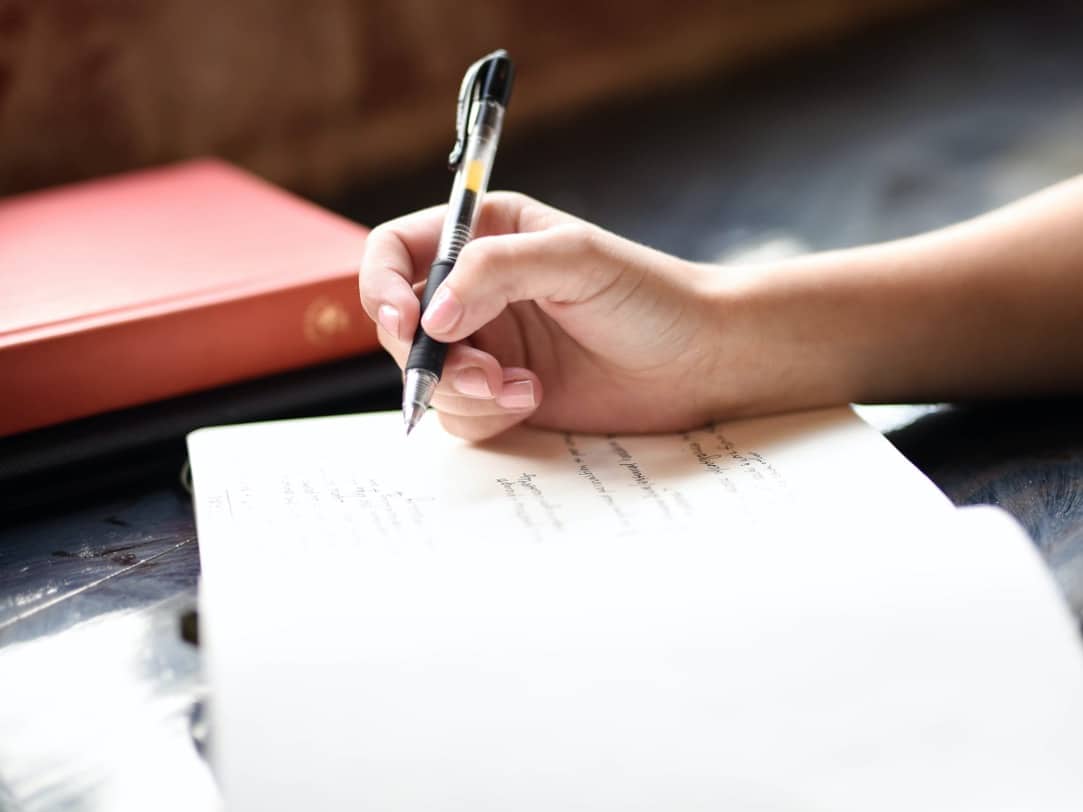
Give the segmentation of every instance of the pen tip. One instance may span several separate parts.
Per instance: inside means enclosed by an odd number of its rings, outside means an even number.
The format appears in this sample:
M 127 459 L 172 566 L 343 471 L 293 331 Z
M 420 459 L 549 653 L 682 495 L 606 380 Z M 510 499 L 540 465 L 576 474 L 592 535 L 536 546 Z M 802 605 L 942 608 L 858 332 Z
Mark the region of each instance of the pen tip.
M 403 415 L 407 436 L 415 428 L 422 418 L 431 399 L 439 379 L 438 375 L 428 370 L 411 368 L 405 372 L 403 388 Z
M 409 436 L 413 429 L 417 426 L 425 412 L 425 407 L 416 403 L 412 403 L 404 406 L 404 420 L 406 432 L 406 436 Z

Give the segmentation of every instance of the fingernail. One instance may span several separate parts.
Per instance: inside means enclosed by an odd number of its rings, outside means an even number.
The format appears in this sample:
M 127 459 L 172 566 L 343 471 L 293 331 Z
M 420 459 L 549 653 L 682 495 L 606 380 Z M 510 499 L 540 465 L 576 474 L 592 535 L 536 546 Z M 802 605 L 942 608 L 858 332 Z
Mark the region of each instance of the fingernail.
M 460 370 L 455 374 L 451 384 L 460 394 L 478 398 L 492 398 L 492 392 L 485 374 L 479 367 L 469 367 Z
M 463 314 L 463 307 L 461 303 L 449 288 L 442 285 L 437 291 L 426 310 L 423 320 L 423 327 L 430 332 L 445 332 L 453 328 Z
M 528 380 L 505 382 L 501 395 L 495 400 L 500 406 L 511 409 L 520 409 L 531 408 L 536 406 L 533 382 Z
M 378 308 L 377 317 L 379 324 L 388 332 L 397 338 L 399 329 L 400 317 L 398 310 L 390 304 L 383 304 Z

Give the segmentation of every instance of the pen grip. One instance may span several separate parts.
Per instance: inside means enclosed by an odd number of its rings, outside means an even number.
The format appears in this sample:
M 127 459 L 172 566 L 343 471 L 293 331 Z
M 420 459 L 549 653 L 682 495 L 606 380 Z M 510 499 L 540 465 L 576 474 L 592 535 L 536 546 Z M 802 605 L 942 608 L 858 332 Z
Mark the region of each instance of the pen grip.
M 423 329 L 419 322 L 406 364 L 406 369 L 423 369 L 434 373 L 439 377 L 442 373 L 448 345 L 431 338 Z M 452 270 L 455 264 L 453 260 L 439 259 L 432 264 L 421 300 L 421 315 L 425 312 L 436 290 Z

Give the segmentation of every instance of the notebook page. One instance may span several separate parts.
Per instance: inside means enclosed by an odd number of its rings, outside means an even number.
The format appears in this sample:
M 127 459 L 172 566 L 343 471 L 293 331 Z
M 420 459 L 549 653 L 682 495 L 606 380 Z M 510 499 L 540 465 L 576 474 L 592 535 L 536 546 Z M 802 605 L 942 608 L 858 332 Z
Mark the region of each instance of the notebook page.
M 1071 623 L 1026 537 L 1000 514 L 961 519 L 927 481 L 847 409 L 741 422 L 668 437 L 585 437 L 523 431 L 478 448 L 447 437 L 431 421 L 404 443 L 397 415 L 358 416 L 203 430 L 189 438 L 204 576 L 201 615 L 214 701 L 214 757 L 230 808 L 526 809 L 869 808 L 1075 808 L 1083 794 L 1077 771 L 1083 673 Z
M 218 521 L 217 510 L 234 529 L 253 534 L 261 551 L 274 544 L 355 546 L 363 544 L 482 545 L 489 543 L 580 543 L 584 534 L 606 539 L 653 538 L 660 532 L 711 537 L 713 532 L 764 522 L 779 512 L 829 511 L 840 521 L 861 521 L 861 516 L 904 503 L 909 513 L 936 514 L 950 509 L 950 502 L 882 438 L 845 408 L 740 422 L 671 435 L 605 437 L 521 429 L 476 447 L 445 434 L 434 420 L 425 421 L 407 441 L 394 414 L 348 416 L 211 429 L 194 433 L 189 440 L 201 507 L 200 522 Z

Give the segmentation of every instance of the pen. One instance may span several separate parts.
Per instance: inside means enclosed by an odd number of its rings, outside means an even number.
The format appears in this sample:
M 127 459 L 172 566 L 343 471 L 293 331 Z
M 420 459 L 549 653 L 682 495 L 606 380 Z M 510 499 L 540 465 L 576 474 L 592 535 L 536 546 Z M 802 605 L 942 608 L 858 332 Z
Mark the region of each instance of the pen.
M 497 50 L 474 63 L 466 72 L 460 88 L 456 119 L 456 142 L 449 156 L 449 169 L 455 173 L 448 207 L 436 253 L 421 300 L 422 315 L 436 290 L 453 268 L 464 245 L 470 240 L 493 164 L 514 75 L 514 67 L 505 50 Z M 441 375 L 448 346 L 431 338 L 418 324 L 405 368 L 403 396 L 403 413 L 407 435 L 419 422 L 430 402 Z

